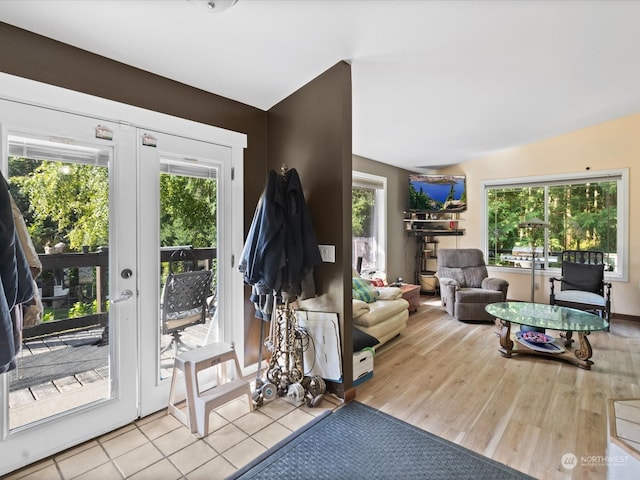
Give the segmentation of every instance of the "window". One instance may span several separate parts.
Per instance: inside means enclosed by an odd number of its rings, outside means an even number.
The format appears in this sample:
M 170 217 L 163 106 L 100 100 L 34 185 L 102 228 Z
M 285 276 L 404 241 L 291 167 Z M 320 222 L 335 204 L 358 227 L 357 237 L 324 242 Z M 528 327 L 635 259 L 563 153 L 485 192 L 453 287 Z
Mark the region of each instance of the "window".
M 628 169 L 542 177 L 534 177 L 484 182 L 485 197 L 486 253 L 489 265 L 511 268 L 531 268 L 532 252 L 535 251 L 535 263 L 540 269 L 561 268 L 561 251 L 570 249 L 583 250 L 596 250 L 604 252 L 608 278 L 626 279 L 625 263 L 627 247 L 626 243 L 628 192 Z M 549 226 L 547 228 L 519 228 L 520 223 L 536 218 Z
M 352 179 L 352 265 L 357 268 L 359 263 L 359 258 L 363 258 L 360 267 L 360 271 L 386 271 L 386 178 L 360 172 L 353 172 Z

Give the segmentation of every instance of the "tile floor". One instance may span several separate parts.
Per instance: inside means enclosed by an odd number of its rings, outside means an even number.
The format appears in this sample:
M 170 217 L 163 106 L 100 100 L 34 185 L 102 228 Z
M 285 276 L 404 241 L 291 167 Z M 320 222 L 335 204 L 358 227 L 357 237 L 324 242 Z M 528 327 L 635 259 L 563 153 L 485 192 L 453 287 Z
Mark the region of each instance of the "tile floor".
M 336 397 L 327 394 L 320 406 L 314 408 L 294 405 L 284 398 L 278 398 L 249 413 L 245 397 L 233 401 L 212 412 L 210 418 L 209 436 L 200 438 L 190 433 L 189 429 L 175 418 L 164 411 L 148 416 L 115 431 L 9 474 L 5 480 L 41 480 L 98 479 L 102 480 L 141 479 L 163 480 L 184 479 L 215 479 L 224 478 L 249 462 L 266 450 L 328 409 L 334 410 L 343 403 Z

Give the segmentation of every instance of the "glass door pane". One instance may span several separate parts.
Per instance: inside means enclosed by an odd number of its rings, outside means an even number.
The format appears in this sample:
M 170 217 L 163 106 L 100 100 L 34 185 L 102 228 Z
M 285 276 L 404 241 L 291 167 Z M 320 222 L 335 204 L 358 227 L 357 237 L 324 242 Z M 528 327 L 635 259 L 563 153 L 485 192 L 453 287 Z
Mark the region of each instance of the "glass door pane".
M 12 329 L 19 337 L 14 368 L 0 376 L 0 475 L 130 422 L 137 417 L 137 364 L 136 211 L 130 207 L 136 203 L 135 135 L 130 128 L 121 129 L 118 124 L 81 115 L 0 99 L 0 129 L 3 156 L 0 165 L 33 244 L 33 259 L 40 261 L 42 268 L 35 280 L 42 311 L 27 307 L 22 326 L 16 322 Z M 107 138 L 99 137 L 98 130 L 112 132 Z M 129 268 L 133 273 L 125 278 L 120 272 Z M 120 296 L 127 289 L 132 295 Z
M 9 429 L 15 429 L 102 399 L 111 398 L 107 304 L 109 225 L 109 166 L 112 155 L 112 148 L 66 145 L 39 138 L 9 134 L 8 181 L 11 193 L 23 217 L 37 256 L 30 259 L 32 273 L 36 275 L 36 298 L 23 308 L 22 347 L 16 359 L 16 368 L 9 373 Z
M 163 158 L 161 162 L 160 185 L 160 299 L 159 329 L 161 333 L 160 350 L 160 378 L 164 379 L 172 374 L 173 360 L 177 351 L 187 350 L 218 341 L 217 304 L 217 168 L 206 166 L 186 166 L 178 159 Z M 181 304 L 171 312 L 163 312 L 164 306 L 170 304 L 172 300 Z M 198 280 L 196 272 L 203 272 L 203 281 Z
M 141 345 L 141 411 L 143 415 L 167 407 L 170 383 L 176 351 L 195 348 L 222 340 L 219 318 L 225 307 L 222 301 L 226 285 L 220 280 L 221 276 L 221 212 L 224 185 L 221 181 L 224 161 L 230 162 L 231 148 L 198 140 L 156 132 L 139 132 L 143 137 L 152 138 L 153 148 L 141 143 L 139 150 L 140 183 L 139 188 L 139 208 L 145 215 L 141 217 L 139 228 L 140 256 L 139 273 L 140 277 L 141 329 L 143 341 Z M 182 388 L 183 382 L 178 382 L 178 388 Z M 177 308 L 185 303 L 187 308 Z

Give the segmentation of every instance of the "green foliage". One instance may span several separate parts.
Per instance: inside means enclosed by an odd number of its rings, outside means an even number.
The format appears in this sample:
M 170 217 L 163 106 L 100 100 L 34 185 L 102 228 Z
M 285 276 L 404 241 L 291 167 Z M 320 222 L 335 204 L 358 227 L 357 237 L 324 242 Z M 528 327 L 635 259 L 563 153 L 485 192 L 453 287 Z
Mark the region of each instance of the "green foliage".
M 422 211 L 429 210 L 438 210 L 443 208 L 443 204 L 434 199 L 433 199 L 420 188 L 420 191 L 416 190 L 413 184 L 409 183 L 409 195 L 410 199 L 409 204 L 411 209 Z M 453 185 L 450 194 L 452 200 L 453 198 Z
M 79 251 L 84 244 L 94 248 L 100 245 L 108 245 L 108 218 L 109 212 L 108 169 L 100 166 L 47 161 L 35 162 L 31 160 L 13 159 L 10 163 L 10 181 L 22 205 L 22 211 L 27 212 L 29 229 L 37 250 L 42 252 L 46 244 L 53 245 L 60 241 L 67 243 L 70 249 Z
M 197 178 L 166 174 L 162 174 L 160 178 L 161 236 L 161 246 L 191 245 L 195 248 L 212 247 L 217 246 L 217 183 L 214 179 Z
M 450 188 L 450 190 L 446 200 L 445 203 L 447 203 L 451 202 L 455 200 L 455 195 L 454 184 L 452 184 Z
M 40 163 L 38 160 L 25 159 L 14 157 L 9 157 L 9 170 L 10 176 L 9 183 L 12 196 L 23 216 L 27 225 L 33 224 L 33 220 L 30 209 L 30 202 L 28 197 L 16 184 L 14 187 L 14 177 L 21 177 L 29 175 Z
M 97 313 L 98 311 L 98 303 L 97 299 L 94 299 L 91 304 L 92 312 L 93 313 Z M 107 301 L 103 309 L 104 312 L 108 312 L 109 310 L 110 303 L 108 302 Z
M 550 237 L 560 250 L 565 249 L 577 249 L 600 250 L 610 253 L 615 253 L 616 249 L 617 229 L 617 187 L 616 182 L 602 182 L 598 183 L 550 187 Z
M 109 246 L 109 171 L 106 167 L 66 162 L 45 161 L 10 157 L 9 162 L 9 182 L 12 194 L 25 219 L 37 251 L 43 252 L 46 245 L 53 245 L 60 241 L 65 242 L 70 250 L 81 251 L 86 244 L 92 250 L 99 246 Z M 197 247 L 217 247 L 217 183 L 214 179 L 160 174 L 161 246 L 190 245 Z M 89 303 L 92 294 L 77 297 L 86 301 L 77 301 L 69 309 L 46 307 L 42 321 L 80 317 L 93 314 L 98 311 L 97 299 Z M 67 269 L 68 285 L 74 292 L 92 285 L 81 285 L 77 269 Z M 46 282 L 53 290 L 53 271 L 42 272 L 43 287 Z M 213 267 L 215 273 L 217 266 L 214 260 Z M 94 269 L 93 287 L 96 282 Z
M 371 189 L 359 188 L 352 188 L 352 237 L 369 237 L 373 236 L 372 227 L 373 229 L 373 219 L 375 200 L 375 191 Z
M 539 230 L 521 229 L 517 226 L 526 219 L 535 218 L 544 219 L 544 187 L 528 187 L 526 188 L 514 188 L 492 189 L 487 192 L 488 204 L 488 224 L 489 250 L 494 253 L 495 263 L 499 265 L 499 253 L 509 252 L 514 246 L 530 246 L 533 239 L 536 245 L 540 246 Z
M 69 309 L 68 318 L 74 318 L 86 316 L 96 312 L 97 310 L 92 305 L 92 304 L 80 302 L 75 302 Z
M 551 252 L 560 252 L 566 249 L 602 250 L 606 253 L 615 253 L 617 249 L 617 185 L 615 181 L 610 182 L 532 187 L 520 187 L 493 189 L 487 190 L 489 250 L 493 257 L 492 264 L 500 264 L 499 254 L 510 252 L 514 246 L 531 246 L 532 242 L 538 247 L 544 245 L 544 229 L 519 229 L 518 224 L 530 218 L 547 219 L 549 224 L 547 249 Z M 545 215 L 545 190 L 547 195 L 547 215 Z
M 11 157 L 9 161 L 10 182 L 12 194 L 25 218 L 37 251 L 43 252 L 46 245 L 53 245 L 61 241 L 67 244 L 70 250 L 80 251 L 85 244 L 93 251 L 96 247 L 109 244 L 109 186 L 108 169 L 104 167 L 64 162 L 43 161 Z M 163 174 L 160 178 L 161 201 L 161 246 L 190 245 L 197 247 L 217 247 L 217 182 L 212 179 Z

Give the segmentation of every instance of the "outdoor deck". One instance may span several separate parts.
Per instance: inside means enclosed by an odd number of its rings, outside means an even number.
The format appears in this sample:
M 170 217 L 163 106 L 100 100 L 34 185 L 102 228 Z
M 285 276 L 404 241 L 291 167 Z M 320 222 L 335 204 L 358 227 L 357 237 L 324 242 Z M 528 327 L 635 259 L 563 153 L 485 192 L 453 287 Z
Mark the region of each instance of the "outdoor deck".
M 89 330 L 70 333 L 63 333 L 45 338 L 28 340 L 23 343 L 23 348 L 16 358 L 17 368 L 9 373 L 9 417 L 11 429 L 105 398 L 109 392 L 109 346 L 101 344 L 102 328 L 94 328 Z M 182 339 L 188 345 L 199 346 L 207 336 L 212 319 L 205 324 L 193 326 L 183 332 Z M 168 350 L 161 358 L 161 378 L 171 377 L 173 362 L 173 350 Z M 208 339 L 209 343 L 217 341 L 216 324 Z M 167 345 L 171 339 L 171 335 L 164 335 L 162 339 L 162 346 Z
M 16 358 L 16 368 L 8 373 L 9 401 L 9 428 L 13 429 L 101 399 L 108 398 L 111 386 L 109 375 L 109 345 L 102 341 L 103 332 L 108 322 L 108 268 L 109 252 L 107 247 L 100 247 L 97 252 L 40 254 L 43 270 L 40 280 L 43 303 L 47 306 L 60 309 L 65 315 L 76 302 L 87 303 L 95 302 L 96 310 L 84 315 L 47 321 L 22 330 L 23 339 L 22 348 Z M 193 267 L 209 269 L 213 267 L 217 252 L 216 248 L 192 248 L 188 246 L 163 247 L 160 251 L 160 260 L 164 265 L 187 261 Z M 182 341 L 190 347 L 218 341 L 217 315 L 211 315 L 205 324 L 189 326 L 181 335 Z M 170 349 L 161 356 L 160 375 L 163 379 L 172 376 L 174 350 Z M 76 272 L 76 277 L 86 279 L 78 286 L 70 288 L 70 272 Z M 170 343 L 172 335 L 163 335 L 161 339 L 162 348 Z M 54 277 L 57 284 L 62 280 L 62 285 L 53 285 Z

